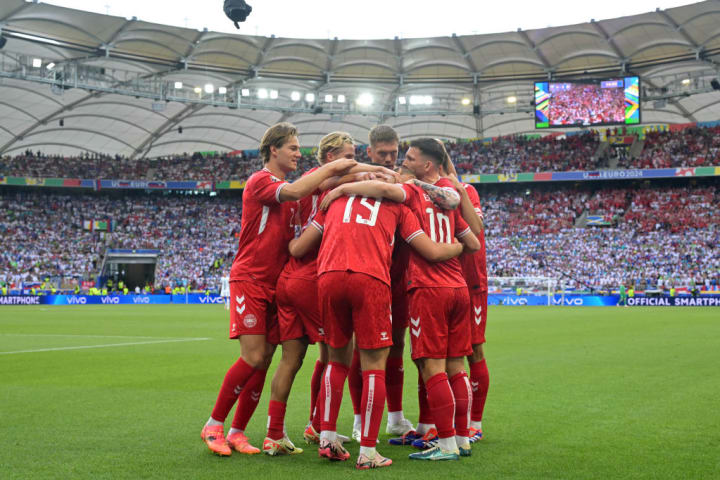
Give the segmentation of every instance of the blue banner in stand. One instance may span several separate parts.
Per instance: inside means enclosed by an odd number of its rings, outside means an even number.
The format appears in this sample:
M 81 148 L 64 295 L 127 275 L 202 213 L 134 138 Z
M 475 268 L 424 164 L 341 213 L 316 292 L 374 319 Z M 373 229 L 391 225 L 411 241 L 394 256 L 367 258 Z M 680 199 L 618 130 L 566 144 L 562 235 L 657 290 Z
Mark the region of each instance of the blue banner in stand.
M 617 304 L 618 296 L 612 296 L 563 295 L 555 295 L 550 298 L 550 305 L 563 306 L 612 306 Z M 488 305 L 523 306 L 548 306 L 548 297 L 545 295 L 526 295 L 488 294 Z
M 685 296 L 674 297 L 652 297 L 638 296 L 627 299 L 628 306 L 675 306 L 679 307 L 692 306 L 720 306 L 720 295 L 706 295 L 696 298 Z M 569 294 L 564 296 L 557 294 L 551 297 L 550 304 L 557 306 L 614 306 L 618 304 L 619 296 L 615 295 L 606 296 L 584 295 L 577 295 Z M 521 306 L 539 306 L 548 305 L 548 297 L 544 295 L 528 295 L 488 294 L 488 305 Z
M 224 304 L 224 298 L 214 294 L 209 295 L 193 293 L 186 295 L 167 295 L 163 294 L 153 295 L 70 295 L 12 296 L 0 297 L 0 305 L 37 305 L 41 304 L 48 305 L 128 305 L 171 304 Z
M 111 305 L 125 305 L 136 304 L 140 305 L 157 304 L 169 304 L 171 299 L 171 295 L 49 295 L 45 296 L 41 296 L 41 303 L 51 305 L 100 305 L 104 304 Z

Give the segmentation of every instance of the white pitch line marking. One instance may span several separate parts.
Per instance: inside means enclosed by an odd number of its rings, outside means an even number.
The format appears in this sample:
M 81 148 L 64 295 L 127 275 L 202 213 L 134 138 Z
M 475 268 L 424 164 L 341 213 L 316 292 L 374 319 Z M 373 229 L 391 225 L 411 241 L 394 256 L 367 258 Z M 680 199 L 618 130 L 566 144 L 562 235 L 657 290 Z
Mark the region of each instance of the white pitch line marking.
M 184 339 L 158 340 L 154 341 L 134 342 L 111 344 L 91 345 L 64 347 L 60 347 L 39 349 L 35 349 L 15 351 L 5 351 L 7 352 L 0 351 L 0 355 L 43 352 L 58 351 L 73 350 L 88 349 L 127 346 L 144 345 L 150 344 L 171 343 L 181 342 L 200 341 L 210 340 L 210 338 L 186 338 Z
M 97 335 L 75 334 L 48 334 L 40 333 L 36 334 L 14 333 L 0 333 L 0 336 L 15 336 L 38 337 L 67 337 L 90 338 L 126 338 L 143 339 L 174 340 L 180 337 L 166 337 L 144 336 L 111 335 Z

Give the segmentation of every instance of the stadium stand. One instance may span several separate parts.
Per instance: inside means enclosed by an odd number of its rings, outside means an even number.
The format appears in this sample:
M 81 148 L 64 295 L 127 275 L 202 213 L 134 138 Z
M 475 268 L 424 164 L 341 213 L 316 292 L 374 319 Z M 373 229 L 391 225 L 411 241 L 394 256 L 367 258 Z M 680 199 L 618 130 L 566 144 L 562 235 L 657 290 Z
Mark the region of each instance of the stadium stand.
M 717 285 L 720 280 L 720 221 L 714 213 L 720 201 L 720 191 L 716 184 L 631 188 L 601 188 L 556 186 L 533 191 L 517 188 L 507 191 L 480 191 L 485 215 L 489 270 L 490 276 L 538 276 L 550 273 L 561 278 L 571 288 L 600 290 L 615 287 L 621 282 L 633 282 L 639 285 L 688 285 L 692 283 Z M 2 258 L 4 280 L 16 283 L 48 277 L 91 279 L 95 277 L 105 250 L 109 248 L 134 249 L 148 248 L 161 250 L 154 285 L 159 288 L 189 279 L 192 289 L 216 288 L 222 269 L 215 268 L 215 261 L 228 262 L 234 254 L 240 225 L 241 207 L 239 196 L 222 196 L 167 194 L 62 194 L 23 190 L 2 190 L 0 196 L 0 231 L 6 240 Z M 575 227 L 576 221 L 585 212 L 616 215 L 619 224 L 609 227 Z M 115 221 L 112 232 L 87 231 L 82 220 L 105 219 Z

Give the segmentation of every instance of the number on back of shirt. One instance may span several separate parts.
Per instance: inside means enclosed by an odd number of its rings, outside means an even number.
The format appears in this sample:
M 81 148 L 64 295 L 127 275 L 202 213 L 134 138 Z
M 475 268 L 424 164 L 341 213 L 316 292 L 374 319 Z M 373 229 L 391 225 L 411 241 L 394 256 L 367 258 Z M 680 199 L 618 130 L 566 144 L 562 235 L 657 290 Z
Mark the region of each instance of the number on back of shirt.
M 355 223 L 362 224 L 373 227 L 376 223 L 380 206 L 381 206 L 382 199 L 368 199 L 368 197 L 361 197 L 359 204 L 364 207 L 359 214 L 358 212 L 354 219 Z M 352 195 L 348 199 L 344 212 L 343 219 L 343 223 L 349 223 L 353 220 L 352 215 L 353 206 L 356 196 Z M 367 215 L 364 218 L 363 215 Z M 373 204 L 370 203 L 372 200 Z
M 436 211 L 432 208 L 427 208 L 426 211 L 429 217 L 430 232 L 430 236 L 432 240 L 438 243 L 452 243 L 450 220 L 448 216 Z

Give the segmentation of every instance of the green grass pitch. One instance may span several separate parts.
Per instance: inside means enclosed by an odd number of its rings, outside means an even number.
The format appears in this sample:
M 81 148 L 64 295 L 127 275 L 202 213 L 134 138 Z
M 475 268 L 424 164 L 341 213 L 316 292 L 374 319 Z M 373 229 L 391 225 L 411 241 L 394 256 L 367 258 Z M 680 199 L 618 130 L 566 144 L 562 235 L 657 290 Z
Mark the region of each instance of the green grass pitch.
M 240 351 L 237 342 L 227 340 L 227 314 L 222 306 L 130 306 L 0 307 L 0 478 L 290 478 L 337 478 L 342 475 L 400 478 L 541 478 L 719 478 L 720 470 L 720 315 L 712 308 L 636 308 L 490 307 L 486 353 L 492 379 L 484 423 L 486 439 L 473 447 L 473 457 L 450 463 L 420 463 L 407 460 L 411 447 L 388 447 L 382 424 L 380 451 L 396 462 L 389 468 L 373 472 L 358 472 L 353 469 L 358 447 L 351 445 L 352 461 L 332 464 L 318 458 L 315 448 L 309 446 L 301 456 L 273 458 L 261 455 L 220 458 L 212 455 L 198 437 L 201 427 L 209 415 L 223 375 Z M 291 438 L 300 446 L 309 408 L 308 388 L 316 351 L 313 346 L 297 379 L 288 405 L 287 426 Z M 260 447 L 265 433 L 270 374 L 262 399 L 247 432 L 253 444 Z M 416 370 L 407 362 L 405 412 L 409 419 L 417 421 Z M 346 391 L 338 431 L 349 435 L 352 423 L 350 400 Z

